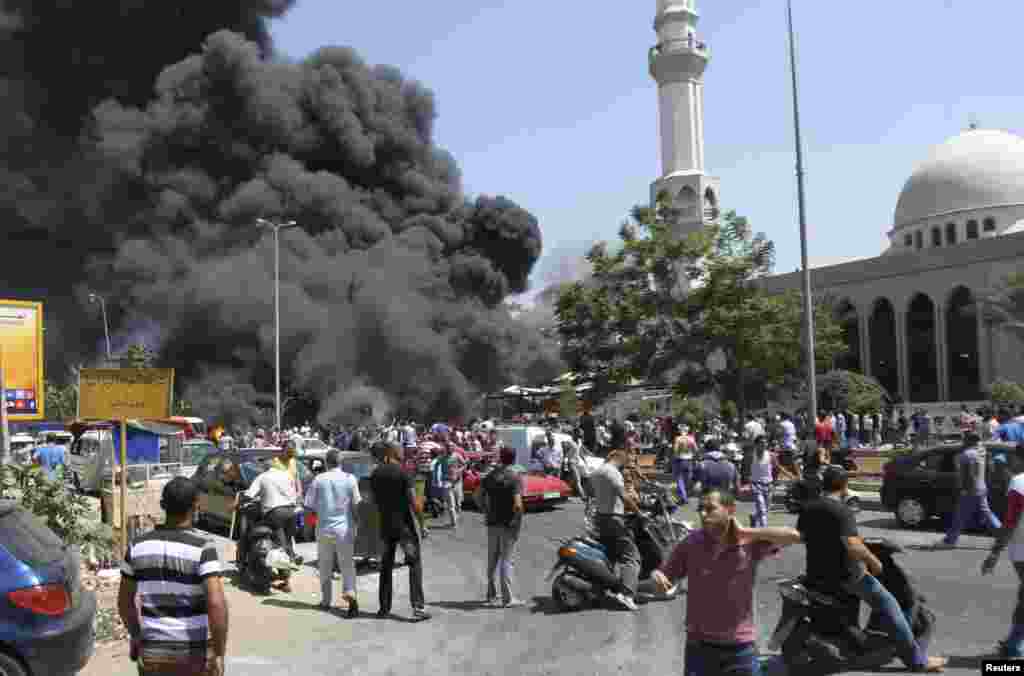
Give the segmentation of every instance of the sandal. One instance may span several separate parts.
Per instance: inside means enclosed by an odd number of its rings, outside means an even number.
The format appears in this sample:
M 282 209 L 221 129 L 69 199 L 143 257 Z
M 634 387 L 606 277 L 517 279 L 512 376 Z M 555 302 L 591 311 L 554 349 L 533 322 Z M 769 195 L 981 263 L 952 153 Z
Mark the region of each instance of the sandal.
M 944 657 L 929 657 L 926 664 L 916 667 L 912 670 L 916 673 L 938 673 L 943 672 L 948 661 L 948 659 Z

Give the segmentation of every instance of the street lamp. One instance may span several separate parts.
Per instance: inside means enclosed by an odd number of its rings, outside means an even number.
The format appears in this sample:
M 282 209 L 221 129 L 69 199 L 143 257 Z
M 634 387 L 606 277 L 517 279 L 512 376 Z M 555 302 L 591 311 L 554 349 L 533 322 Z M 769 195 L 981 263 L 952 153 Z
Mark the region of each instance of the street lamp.
M 280 352 L 280 318 L 279 295 L 279 275 L 280 267 L 279 252 L 280 230 L 298 227 L 296 221 L 290 221 L 279 223 L 260 218 L 255 221 L 259 226 L 272 229 L 274 233 L 274 259 L 275 263 L 274 282 L 275 345 L 275 353 L 276 427 L 279 435 L 282 429 L 281 408 Z
M 94 293 L 89 293 L 88 298 L 90 303 L 99 303 L 100 305 L 104 326 L 106 345 L 106 353 L 108 365 L 111 361 L 111 348 L 109 328 L 104 298 Z
M 804 325 L 803 330 L 806 342 L 807 375 L 809 420 L 812 426 L 817 415 L 816 375 L 813 306 L 810 271 L 808 265 L 808 255 L 802 148 L 799 117 L 796 63 L 792 11 L 792 0 L 787 0 L 787 10 L 792 87 L 796 161 L 796 170 L 798 194 L 799 227 L 801 247 Z

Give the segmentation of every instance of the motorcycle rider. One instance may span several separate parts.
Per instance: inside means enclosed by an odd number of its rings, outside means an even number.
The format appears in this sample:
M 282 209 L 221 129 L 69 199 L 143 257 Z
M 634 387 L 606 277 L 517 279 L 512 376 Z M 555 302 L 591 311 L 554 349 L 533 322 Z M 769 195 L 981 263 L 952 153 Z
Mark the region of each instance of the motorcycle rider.
M 640 506 L 627 492 L 622 472 L 629 459 L 625 450 L 617 449 L 608 454 L 607 461 L 594 471 L 590 479 L 595 501 L 596 515 L 594 520 L 600 543 L 607 549 L 609 559 L 617 569 L 621 584 L 618 592 L 608 591 L 609 597 L 625 609 L 633 611 L 637 610 L 635 599 L 641 565 L 640 554 L 625 516 L 627 512 L 637 512 Z
M 826 593 L 840 591 L 853 595 L 886 617 L 890 630 L 890 637 L 899 647 L 899 657 L 912 671 L 932 673 L 944 671 L 946 658 L 928 656 L 915 640 L 910 621 L 895 598 L 876 578 L 882 571 L 882 564 L 859 536 L 854 513 L 844 504 L 849 493 L 847 472 L 839 466 L 829 466 L 824 470 L 822 478 L 823 495 L 805 504 L 796 526 L 807 548 L 806 578 L 807 586 Z
M 280 546 L 286 551 L 294 564 L 298 565 L 301 561 L 295 553 L 293 543 L 296 532 L 296 513 L 298 498 L 295 488 L 295 483 L 287 470 L 288 454 L 283 450 L 276 463 L 271 463 L 267 470 L 255 478 L 249 489 L 245 491 L 245 496 L 250 499 L 259 499 L 264 520 L 274 531 L 275 538 Z M 287 593 L 291 591 L 290 580 L 286 578 L 281 589 Z

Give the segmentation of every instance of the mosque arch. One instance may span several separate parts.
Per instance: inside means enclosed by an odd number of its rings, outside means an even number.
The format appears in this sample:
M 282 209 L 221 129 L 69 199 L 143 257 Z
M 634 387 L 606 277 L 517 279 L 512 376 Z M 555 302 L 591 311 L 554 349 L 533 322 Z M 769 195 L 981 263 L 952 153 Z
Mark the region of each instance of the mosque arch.
M 946 224 L 945 228 L 946 242 L 947 245 L 955 245 L 957 242 L 957 230 L 955 222 L 951 222 Z
M 718 216 L 718 202 L 717 197 L 714 191 L 710 186 L 704 190 L 704 201 L 705 217 L 709 219 L 716 219 Z
M 931 229 L 931 247 L 942 247 L 942 231 L 940 227 L 936 226 Z
M 940 397 L 938 369 L 938 359 L 936 341 L 936 305 L 927 294 L 919 292 L 913 296 L 908 306 L 906 325 L 906 343 L 909 380 L 909 397 L 910 401 L 929 402 L 938 401 Z
M 972 219 L 967 221 L 966 226 L 966 238 L 969 240 L 978 239 L 979 235 L 978 222 Z
M 860 345 L 861 341 L 858 310 L 853 302 L 848 298 L 843 298 L 836 305 L 836 317 L 842 328 L 842 335 L 846 350 L 835 359 L 835 368 L 843 370 L 856 371 L 860 372 L 862 368 L 860 357 Z
M 896 318 L 894 307 L 888 298 L 882 297 L 874 301 L 868 323 L 870 355 L 871 361 L 869 374 L 878 380 L 891 395 L 899 392 L 899 381 Z
M 996 229 L 996 223 L 995 218 L 989 217 L 984 219 L 983 224 L 985 232 L 994 232 Z
M 958 286 L 953 290 L 948 299 L 945 310 L 947 355 L 948 362 L 949 400 L 977 400 L 983 398 L 980 385 L 980 362 L 977 323 L 977 302 L 971 290 L 964 286 Z

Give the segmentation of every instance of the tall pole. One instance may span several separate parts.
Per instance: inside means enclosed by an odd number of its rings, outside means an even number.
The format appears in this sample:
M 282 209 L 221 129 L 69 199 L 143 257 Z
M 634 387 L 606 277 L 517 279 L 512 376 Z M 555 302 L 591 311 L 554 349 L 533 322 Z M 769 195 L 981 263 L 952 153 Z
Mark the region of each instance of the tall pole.
M 274 248 L 275 270 L 274 288 L 275 304 L 275 357 L 276 421 L 277 433 L 279 436 L 282 430 L 281 399 L 280 350 L 280 330 L 279 281 L 280 261 L 279 248 L 280 226 L 275 224 L 274 230 Z
M 798 202 L 803 291 L 804 337 L 805 335 L 809 422 L 812 426 L 817 413 L 813 305 L 810 271 L 808 264 L 808 252 L 802 148 L 799 113 L 795 44 L 793 24 L 792 0 L 787 0 L 787 10 L 792 86 Z
M 2 434 L 2 438 L 0 438 L 0 465 L 8 464 L 11 462 L 10 453 L 10 448 L 8 410 L 8 406 L 6 398 L 6 373 L 4 359 L 4 353 L 2 345 L 0 345 L 0 434 Z
M 261 226 L 272 229 L 274 234 L 274 305 L 275 327 L 275 394 L 276 424 L 278 435 L 282 431 L 281 382 L 280 355 L 280 257 L 279 247 L 281 230 L 298 227 L 298 224 L 294 221 L 279 223 L 260 218 L 256 223 Z
M 108 366 L 112 359 L 111 354 L 111 348 L 109 326 L 107 314 L 105 308 L 105 301 L 102 297 L 98 297 L 100 303 L 104 326 L 106 347 L 106 353 L 108 364 Z

